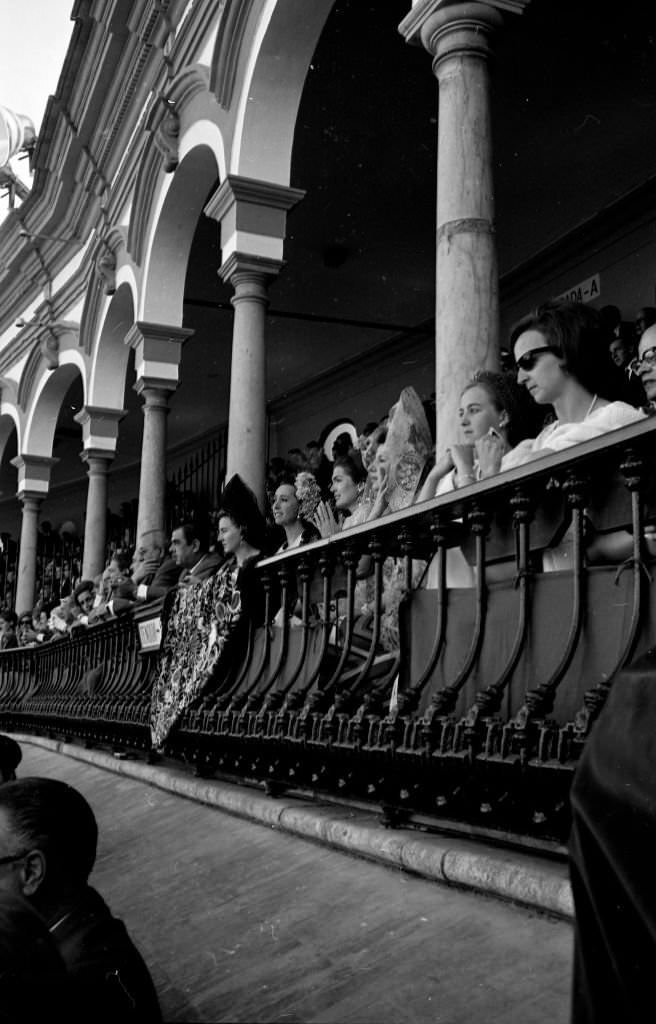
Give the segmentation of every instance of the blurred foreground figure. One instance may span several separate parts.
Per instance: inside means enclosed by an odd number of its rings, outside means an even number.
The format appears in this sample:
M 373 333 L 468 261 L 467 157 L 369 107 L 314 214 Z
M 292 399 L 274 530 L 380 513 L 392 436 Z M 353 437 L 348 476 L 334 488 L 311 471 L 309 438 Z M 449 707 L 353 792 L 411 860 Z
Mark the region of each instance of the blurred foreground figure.
M 626 1024 L 653 1019 L 653 983 L 656 960 L 656 900 L 654 896 L 654 866 L 656 858 L 656 649 L 652 649 L 617 677 L 599 720 L 594 726 L 576 773 L 571 794 L 573 823 L 570 847 L 572 885 L 575 903 L 576 929 L 572 1016 L 573 1024 L 603 1024 L 610 1021 Z
M 83 1018 L 95 1024 L 149 1024 L 162 1021 L 158 1001 L 148 970 L 121 921 L 114 918 L 98 893 L 87 884 L 95 861 L 98 832 L 93 811 L 81 794 L 63 782 L 40 778 L 26 778 L 0 786 L 0 896 L 6 893 L 24 897 L 45 921 L 70 977 L 75 1005 L 80 1008 Z
M 64 1020 L 72 1024 L 81 1024 L 86 1020 L 75 1004 L 74 987 L 52 936 L 45 922 L 23 897 L 3 891 L 0 895 L 0 1021 L 4 1024 L 33 1024 L 37 1021 Z
M 20 746 L 12 737 L 0 733 L 0 783 L 12 781 L 16 778 L 16 769 L 22 759 L 22 752 Z

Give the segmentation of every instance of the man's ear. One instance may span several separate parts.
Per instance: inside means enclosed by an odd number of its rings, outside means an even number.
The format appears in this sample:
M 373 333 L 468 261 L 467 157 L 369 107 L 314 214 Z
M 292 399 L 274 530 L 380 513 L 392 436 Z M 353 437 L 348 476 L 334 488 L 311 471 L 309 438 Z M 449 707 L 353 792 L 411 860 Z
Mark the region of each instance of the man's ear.
M 499 426 L 504 427 L 508 426 L 509 420 L 509 415 L 505 410 L 501 412 L 499 419 Z
M 26 854 L 19 872 L 23 894 L 27 897 L 33 896 L 44 882 L 46 874 L 46 858 L 44 853 L 39 850 L 32 850 Z

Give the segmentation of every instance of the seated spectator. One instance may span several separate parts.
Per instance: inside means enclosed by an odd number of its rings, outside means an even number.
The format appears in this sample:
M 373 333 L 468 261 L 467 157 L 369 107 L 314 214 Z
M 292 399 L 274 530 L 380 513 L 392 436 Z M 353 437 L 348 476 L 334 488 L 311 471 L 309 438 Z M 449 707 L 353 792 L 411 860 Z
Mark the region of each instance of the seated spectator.
M 603 329 L 599 315 L 593 308 L 580 304 L 554 300 L 546 303 L 514 328 L 511 337 L 519 384 L 524 386 L 537 404 L 553 406 L 556 418 L 534 438 L 522 441 L 508 453 L 504 455 L 502 438 L 488 433 L 476 443 L 482 477 L 486 477 L 593 438 L 641 419 L 644 414 L 624 402 L 614 400 L 608 353 L 603 344 Z
M 219 553 L 209 553 L 209 535 L 206 526 L 199 522 L 181 524 L 173 530 L 171 540 L 170 551 L 180 572 L 178 583 L 178 587 L 188 587 L 202 582 L 214 574 L 221 565 L 223 558 Z
M 161 599 L 174 588 L 184 570 L 174 557 L 167 557 L 167 547 L 164 533 L 158 530 L 150 530 L 143 534 L 137 546 L 132 564 L 132 573 L 129 579 L 122 578 L 125 570 L 125 556 L 116 555 L 109 564 L 110 573 L 115 566 L 113 589 L 110 610 L 117 614 L 130 608 L 137 602 L 144 602 Z
M 67 602 L 53 607 L 48 620 L 48 628 L 50 632 L 50 642 L 57 641 L 66 638 L 75 624 L 77 623 L 79 617 L 73 610 L 70 604 Z
M 261 554 L 265 524 L 254 494 L 236 475 L 228 483 L 223 493 L 219 524 L 219 537 L 226 555 L 219 571 L 193 586 L 179 588 L 165 626 L 160 660 L 151 702 L 151 734 L 154 751 L 159 753 L 184 712 L 196 704 L 210 691 L 216 689 L 229 673 L 235 658 L 243 658 L 249 627 L 262 623 L 264 600 L 260 577 L 254 568 Z
M 51 638 L 51 634 L 48 623 L 49 618 L 51 611 L 50 605 L 42 603 L 34 608 L 32 616 L 33 629 L 36 635 L 37 643 L 47 642 Z
M 14 611 L 5 610 L 0 613 L 0 650 L 5 650 L 18 647 L 18 642 L 16 633 L 17 619 L 17 615 Z
M 337 459 L 350 453 L 353 447 L 353 440 L 348 432 L 344 431 L 338 435 L 332 445 L 332 459 L 333 463 Z
M 306 470 L 308 467 L 306 457 L 302 450 L 296 447 L 288 450 L 286 462 L 286 467 L 287 471 L 295 473 Z
M 656 403 L 656 324 L 646 329 L 639 341 L 637 356 L 630 365 L 631 371 L 639 377 L 644 389 L 647 401 L 652 408 Z
M 334 498 L 335 510 L 329 502 L 320 501 L 311 521 L 322 537 L 328 537 L 351 525 L 356 525 L 358 521 L 364 521 L 357 515 L 364 491 L 367 473 L 357 452 L 339 457 L 333 466 L 331 489 Z
M 96 591 L 95 583 L 91 580 L 82 580 L 76 587 L 74 593 L 74 600 L 80 611 L 76 624 L 87 626 L 101 620 L 105 615 L 104 611 L 96 614 L 102 603 L 101 597 Z
M 32 612 L 25 612 L 18 615 L 18 626 L 17 633 L 18 645 L 21 647 L 36 646 L 37 642 L 37 634 L 33 627 Z
M 378 478 L 377 495 L 369 517 L 372 521 L 387 512 L 399 511 L 413 503 L 418 485 L 422 479 L 432 448 L 432 437 L 423 406 L 414 388 L 406 386 L 390 412 L 385 442 L 378 446 L 375 457 L 376 470 Z
M 600 341 L 603 331 L 599 315 L 591 307 L 568 302 L 550 301 L 514 327 L 511 337 L 518 374 L 518 383 L 525 386 L 537 404 L 553 406 L 557 418 L 534 438 L 523 441 L 505 455 L 502 440 L 490 432 L 476 442 L 481 477 L 528 463 L 556 451 L 560 451 L 641 419 L 645 414 L 622 401 L 612 401 L 612 381 L 605 358 L 607 353 Z M 595 561 L 615 560 L 615 552 L 623 542 L 624 530 L 599 538 L 587 537 L 587 557 Z M 543 555 L 543 570 L 552 571 L 570 568 L 573 537 L 571 527 L 558 546 L 548 549 Z
M 301 472 L 293 479 L 289 478 L 281 482 L 276 490 L 272 507 L 274 522 L 285 531 L 285 540 L 280 547 L 280 551 L 298 547 L 319 538 L 319 533 L 310 521 L 315 512 L 321 496 L 317 482 L 310 472 Z
M 481 371 L 474 375 L 462 391 L 458 413 L 462 442 L 451 446 L 438 459 L 426 477 L 418 498 L 421 502 L 472 484 L 478 474 L 478 460 L 475 444 L 491 430 L 501 438 L 503 452 L 507 452 L 530 433 L 531 415 L 530 400 L 511 374 Z M 446 554 L 446 586 L 450 588 L 474 586 L 474 572 L 459 547 L 450 547 Z M 426 589 L 438 589 L 438 560 L 435 556 L 430 563 L 425 583 Z
M 307 465 L 307 469 L 314 477 L 322 493 L 322 497 L 327 497 L 329 492 L 332 473 L 332 467 L 330 462 L 326 456 L 322 446 L 317 440 L 312 440 L 307 443 L 305 451 Z
M 2 888 L 11 893 L 23 896 L 46 922 L 71 980 L 74 1000 L 81 1008 L 83 1019 L 99 1024 L 160 1022 L 161 1018 L 157 997 L 148 970 L 121 921 L 113 917 L 101 897 L 87 882 L 95 861 L 98 832 L 93 810 L 79 792 L 61 781 L 42 778 L 26 778 L 0 786 L 0 858 L 4 863 Z
M 638 342 L 647 329 L 656 323 L 656 308 L 648 306 L 638 309 L 635 320 L 635 328 L 636 338 Z

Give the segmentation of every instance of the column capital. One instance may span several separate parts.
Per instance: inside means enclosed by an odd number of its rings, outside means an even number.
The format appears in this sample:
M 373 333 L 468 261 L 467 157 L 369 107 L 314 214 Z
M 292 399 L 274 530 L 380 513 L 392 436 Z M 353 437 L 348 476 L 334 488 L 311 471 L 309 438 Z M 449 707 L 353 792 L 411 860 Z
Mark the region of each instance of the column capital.
M 80 458 L 88 467 L 88 473 L 99 473 L 106 475 L 110 465 L 114 457 L 114 452 L 103 448 L 96 448 L 91 447 L 83 449 L 80 454 Z
M 23 453 L 10 460 L 12 465 L 18 469 L 18 482 L 17 497 L 22 501 L 24 496 L 44 498 L 48 494 L 52 467 L 58 463 L 59 459 L 51 457 Z
M 169 399 L 173 389 L 167 387 L 155 386 L 146 379 L 140 379 L 135 383 L 134 388 L 138 395 L 143 398 L 142 412 L 153 409 L 163 410 L 167 415 L 170 410 L 169 405 Z
M 222 258 L 224 266 L 233 253 L 249 254 L 253 257 L 276 262 L 282 265 L 287 212 L 295 206 L 305 195 L 305 191 L 274 183 L 235 175 L 228 175 L 206 205 L 204 213 L 221 224 Z
M 531 0 L 472 0 L 415 0 L 411 11 L 398 26 L 399 32 L 409 44 L 422 46 L 435 56 L 435 63 L 449 55 L 457 54 L 486 55 L 489 51 L 488 35 L 503 24 L 502 11 L 521 14 Z
M 182 347 L 184 343 L 195 331 L 177 326 L 138 321 L 130 328 L 125 338 L 125 344 L 134 349 L 137 384 L 143 387 L 153 387 L 173 391 L 178 387 Z
M 126 414 L 126 410 L 118 410 L 86 405 L 74 416 L 74 420 L 82 426 L 84 450 L 105 452 L 110 460 L 115 454 L 118 435 L 118 425 Z
M 35 511 L 39 510 L 45 497 L 42 493 L 27 490 L 18 492 L 18 498 L 24 509 Z
M 238 252 L 233 252 L 223 263 L 218 273 L 223 280 L 235 286 L 243 284 L 249 284 L 266 289 L 271 279 L 278 274 L 283 265 L 282 261 L 264 258 Z

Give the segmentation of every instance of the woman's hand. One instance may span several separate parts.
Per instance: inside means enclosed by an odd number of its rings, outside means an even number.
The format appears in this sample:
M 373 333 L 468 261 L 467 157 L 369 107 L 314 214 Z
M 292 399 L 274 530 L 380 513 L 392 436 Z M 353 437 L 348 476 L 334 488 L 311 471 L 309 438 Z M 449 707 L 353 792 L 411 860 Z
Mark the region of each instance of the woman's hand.
M 496 475 L 500 471 L 502 458 L 507 450 L 507 446 L 498 432 L 491 427 L 486 434 L 475 442 L 475 448 L 478 456 L 480 477 L 485 478 Z
M 456 444 L 451 446 L 450 451 L 457 477 L 457 486 L 462 487 L 474 482 L 474 450 L 473 446 L 464 444 Z
M 312 518 L 312 522 L 319 532 L 322 538 L 330 537 L 340 531 L 339 525 L 336 519 L 332 508 L 328 503 L 321 501 L 318 505 L 316 510 Z

